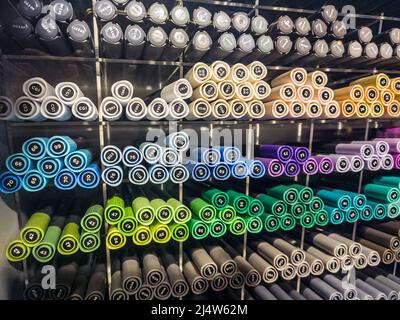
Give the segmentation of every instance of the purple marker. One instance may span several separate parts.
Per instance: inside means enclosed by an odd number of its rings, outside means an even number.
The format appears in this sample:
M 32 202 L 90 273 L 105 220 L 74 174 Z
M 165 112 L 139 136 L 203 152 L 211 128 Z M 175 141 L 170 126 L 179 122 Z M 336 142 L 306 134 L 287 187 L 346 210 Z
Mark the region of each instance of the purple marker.
M 400 154 L 395 154 L 391 155 L 394 157 L 394 166 L 396 169 L 400 169 Z
M 295 147 L 293 148 L 294 154 L 294 156 L 293 156 L 297 163 L 302 164 L 304 164 L 310 157 L 310 152 L 308 148 L 304 147 Z
M 339 144 L 335 146 L 335 151 L 337 154 L 354 155 L 359 155 L 365 160 L 367 160 L 371 158 L 374 154 L 374 148 L 372 145 L 368 144 L 348 144 L 342 143 L 344 144 Z
M 346 156 L 337 154 L 331 154 L 327 156 L 333 161 L 335 169 L 336 172 L 343 173 L 349 172 L 351 168 L 351 164 L 350 161 Z
M 366 160 L 364 161 L 365 167 L 365 169 L 371 171 L 378 171 L 381 167 L 381 161 L 379 157 L 375 155 L 368 160 Z
M 314 175 L 318 173 L 319 169 L 319 166 L 317 160 L 311 157 L 304 162 L 302 166 L 302 171 L 306 174 L 310 175 Z
M 394 159 L 393 155 L 388 154 L 384 156 L 380 159 L 381 161 L 381 168 L 384 170 L 392 170 L 394 167 Z
M 277 159 L 284 163 L 289 161 L 293 156 L 293 150 L 290 146 L 282 145 L 261 145 L 260 148 L 260 155 L 263 157 L 272 158 Z
M 300 172 L 300 166 L 297 162 L 293 161 L 290 161 L 285 164 L 285 175 L 289 177 L 293 177 L 297 176 Z
M 278 177 L 282 175 L 284 171 L 284 166 L 280 161 L 276 159 L 264 158 L 260 158 L 256 157 L 255 160 L 257 160 L 261 162 L 264 166 L 268 175 L 272 177 Z
M 399 136 L 400 134 L 400 129 L 399 127 L 396 127 L 392 128 L 386 128 L 383 134 L 383 137 L 386 138 L 395 138 Z
M 334 170 L 334 163 L 331 158 L 327 157 L 329 156 L 319 155 L 318 155 L 311 157 L 317 161 L 318 165 L 319 172 L 322 174 L 329 174 L 333 172 Z
M 380 139 L 379 140 L 369 141 L 352 141 L 351 144 L 369 144 L 373 146 L 375 150 L 375 152 L 379 157 L 383 157 L 385 155 L 389 153 L 389 149 L 390 149 L 389 145 L 387 142 Z
M 364 160 L 358 155 L 342 155 L 346 157 L 347 157 L 350 162 L 350 170 L 354 172 L 359 172 L 364 169 Z
M 389 145 L 390 154 L 391 153 L 400 153 L 400 138 L 377 138 L 372 140 L 377 141 L 384 141 L 388 143 Z

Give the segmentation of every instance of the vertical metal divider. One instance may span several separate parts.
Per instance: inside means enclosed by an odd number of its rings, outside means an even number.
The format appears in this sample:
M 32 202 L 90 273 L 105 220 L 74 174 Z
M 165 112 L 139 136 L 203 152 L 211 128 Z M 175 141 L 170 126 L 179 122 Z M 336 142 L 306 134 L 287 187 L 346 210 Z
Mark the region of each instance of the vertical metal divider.
M 181 272 L 183 272 L 183 260 L 184 246 L 184 242 L 179 242 L 178 247 L 178 262 Z M 179 77 L 182 78 L 184 77 L 183 62 L 183 54 L 182 52 L 179 58 Z M 179 183 L 179 200 L 182 204 L 183 203 L 184 191 L 184 187 L 183 182 Z M 182 119 L 178 121 L 178 128 L 180 132 L 184 127 L 184 124 Z M 179 155 L 180 157 L 180 161 L 183 165 L 184 156 L 184 152 L 180 150 Z M 179 300 L 183 300 L 183 297 L 180 297 Z
M 97 101 L 97 105 L 99 109 L 102 99 L 102 78 L 100 52 L 99 31 L 96 18 L 94 12 L 96 0 L 92 0 L 92 14 L 94 47 L 95 51 L 95 59 L 96 81 Z M 101 110 L 99 110 L 99 124 L 98 128 L 99 132 L 99 148 L 100 152 L 104 146 L 110 142 L 110 130 L 109 126 L 107 122 L 103 120 L 103 116 Z M 111 286 L 111 260 L 110 251 L 105 244 L 107 278 L 108 290 L 110 290 Z M 102 190 L 103 206 L 105 207 L 107 200 L 107 185 L 101 180 Z M 105 221 L 104 226 L 105 236 L 108 230 L 108 225 Z M 104 166 L 100 161 L 99 163 L 103 172 Z M 106 135 L 104 134 L 104 130 L 106 130 Z
M 312 154 L 312 150 L 313 144 L 315 125 L 315 121 L 314 119 L 310 119 L 310 125 L 308 141 L 308 147 L 310 151 L 310 154 Z M 300 244 L 300 248 L 303 249 L 304 248 L 305 238 L 305 231 L 306 231 L 304 227 L 302 227 L 301 230 Z M 300 293 L 301 285 L 301 280 L 300 276 L 297 276 L 296 285 L 296 291 Z M 303 123 L 298 123 L 299 129 L 299 134 L 298 132 L 299 143 L 301 136 Z M 306 177 L 305 186 L 309 188 L 310 180 L 310 175 L 307 174 Z

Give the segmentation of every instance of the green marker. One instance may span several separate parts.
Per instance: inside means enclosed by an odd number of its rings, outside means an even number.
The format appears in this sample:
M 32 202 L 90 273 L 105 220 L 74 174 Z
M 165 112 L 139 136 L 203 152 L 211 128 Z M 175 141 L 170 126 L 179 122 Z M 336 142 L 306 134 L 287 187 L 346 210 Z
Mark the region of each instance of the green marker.
M 377 177 L 373 180 L 375 184 L 385 185 L 385 186 L 398 188 L 399 190 L 400 186 L 400 177 L 392 176 L 380 176 L 382 177 Z
M 126 243 L 126 237 L 118 230 L 116 226 L 111 226 L 108 230 L 106 237 L 106 245 L 108 249 L 112 250 L 116 250 L 122 248 Z
M 397 218 L 399 216 L 400 212 L 398 202 L 396 203 L 390 203 L 383 205 L 386 207 L 387 217 L 393 219 Z
M 32 253 L 35 259 L 40 262 L 44 263 L 48 262 L 52 260 L 57 250 L 57 245 L 62 232 L 62 229 L 58 226 L 54 225 L 50 225 L 47 229 L 45 236 L 41 243 L 34 247 Z
M 229 204 L 233 206 L 234 207 L 236 212 L 240 214 L 245 214 L 247 213 L 250 202 L 248 198 L 245 194 L 231 190 L 226 191 L 229 197 Z
M 142 225 L 147 226 L 151 225 L 154 222 L 155 218 L 155 213 L 153 208 L 148 198 L 144 197 L 136 197 L 132 202 L 132 206 L 133 212 L 137 221 Z
M 283 185 L 279 185 L 274 187 L 266 189 L 266 193 L 276 198 L 280 199 L 284 201 L 288 204 L 293 204 L 297 202 L 299 198 L 299 194 L 297 190 L 288 186 Z
M 263 227 L 262 219 L 258 216 L 247 216 L 242 219 L 244 219 L 246 224 L 246 228 L 249 233 L 259 233 L 262 231 Z
M 158 198 L 151 200 L 150 203 L 155 213 L 155 217 L 159 223 L 164 224 L 169 224 L 173 219 L 174 214 L 174 210 L 173 207 L 163 200 L 159 198 Z
M 150 229 L 148 226 L 145 226 L 139 225 L 136 229 L 132 238 L 132 240 L 135 245 L 142 246 L 150 244 L 152 240 L 152 237 Z
M 117 225 L 119 231 L 126 236 L 132 236 L 134 233 L 138 223 L 134 215 L 133 210 L 131 207 L 126 207 L 124 211 L 125 211 L 125 214 L 123 218 L 119 221 L 118 226 Z
M 249 202 L 248 214 L 252 216 L 260 216 L 263 212 L 264 214 L 264 207 L 261 201 L 256 198 L 255 198 L 248 196 L 250 204 Z
M 209 227 L 211 236 L 214 237 L 221 237 L 226 233 L 227 229 L 227 227 L 225 223 L 222 222 L 224 221 L 217 219 L 215 219 L 210 225 Z
M 270 232 L 274 232 L 278 230 L 281 226 L 280 225 L 281 221 L 277 216 L 270 214 L 263 214 L 261 217 L 262 221 L 264 221 L 264 227 L 266 231 Z
M 315 218 L 314 217 L 311 213 L 307 212 L 302 216 L 300 217 L 299 222 L 300 225 L 305 228 L 311 228 L 315 226 L 316 222 Z
M 24 242 L 19 239 L 11 242 L 8 246 L 6 252 L 6 256 L 9 262 L 17 262 L 25 260 L 30 254 L 30 248 L 24 244 Z
M 169 242 L 171 238 L 171 232 L 168 226 L 168 225 L 157 223 L 155 223 L 150 226 L 150 230 L 152 235 L 153 241 L 161 244 Z
M 375 199 L 382 202 L 390 202 L 388 203 L 396 202 L 399 200 L 400 194 L 399 189 L 395 187 L 391 187 L 377 184 L 368 184 L 364 186 L 364 194 L 369 198 Z
M 329 217 L 328 212 L 324 209 L 319 212 L 314 216 L 315 222 L 318 226 L 324 226 L 328 225 L 329 221 Z
M 256 198 L 261 201 L 264 206 L 266 212 L 269 212 L 275 215 L 280 216 L 284 215 L 287 211 L 287 206 L 285 202 L 284 201 L 265 194 L 258 194 Z
M 79 240 L 80 242 L 79 226 L 77 223 L 73 222 L 68 222 L 64 227 L 59 240 L 57 247 L 57 251 L 62 255 L 71 255 L 75 253 L 79 250 Z
M 296 204 L 290 205 L 288 207 L 288 212 L 292 215 L 297 219 L 300 219 L 305 213 L 306 215 L 307 208 L 305 207 L 307 206 L 302 203 L 294 203 Z
M 241 217 L 237 216 L 234 220 L 229 226 L 229 230 L 232 234 L 237 235 L 242 235 L 245 233 L 246 229 L 246 225 L 245 220 Z
M 193 198 L 190 203 L 190 208 L 191 210 L 198 218 L 207 223 L 210 223 L 215 219 L 216 215 L 216 209 L 210 204 L 204 201 L 203 199 L 199 198 Z
M 322 210 L 324 209 L 324 203 L 322 199 L 320 197 L 316 196 L 311 199 L 309 206 L 309 210 L 313 213 L 317 213 Z
M 281 217 L 280 218 L 280 225 L 283 231 L 289 231 L 293 229 L 296 225 L 296 221 L 294 217 L 288 214 L 286 214 Z
M 308 187 L 300 185 L 301 184 L 293 184 L 288 186 L 297 190 L 299 194 L 299 201 L 301 201 L 303 203 L 309 204 L 314 196 L 314 193 L 312 189 Z
M 46 212 L 51 210 L 49 207 L 48 210 L 43 210 L 44 212 L 36 212 L 30 217 L 25 225 L 22 229 L 20 233 L 20 237 L 27 247 L 32 247 L 40 243 L 44 237 L 51 218 L 49 213 Z
M 90 233 L 85 231 L 81 234 L 80 239 L 80 250 L 85 253 L 88 253 L 96 251 L 100 246 L 101 243 L 100 238 L 100 233 Z
M 105 209 L 104 213 L 106 222 L 110 225 L 115 225 L 123 218 L 124 214 L 125 203 L 123 199 L 121 197 L 117 196 L 113 196 L 113 197 L 107 200 Z
M 174 223 L 170 225 L 171 233 L 173 239 L 178 242 L 182 242 L 186 241 L 189 237 L 190 233 L 189 231 L 189 227 L 185 224 L 178 224 Z
M 194 238 L 198 240 L 206 238 L 209 234 L 210 230 L 209 231 L 209 226 L 204 222 L 200 220 L 193 218 L 189 221 L 188 226 L 189 224 L 190 233 L 193 237 Z
M 182 224 L 186 223 L 191 220 L 192 214 L 189 208 L 185 205 L 176 199 L 172 198 L 169 198 L 166 203 L 174 209 L 173 221 L 178 224 Z
M 233 206 L 228 205 L 223 209 L 219 211 L 217 211 L 217 215 L 218 219 L 222 220 L 225 224 L 231 224 L 234 220 L 236 216 L 236 214 L 235 210 Z
M 207 202 L 211 204 L 216 208 L 218 209 L 222 209 L 227 206 L 229 202 L 229 198 L 228 194 L 219 190 L 215 188 L 211 188 L 206 190 L 201 193 L 201 197 Z
M 103 208 L 101 205 L 95 204 L 97 205 L 93 205 L 87 209 L 85 213 L 80 222 L 81 228 L 86 231 L 89 232 L 96 233 L 100 231 L 102 225 L 103 215 Z

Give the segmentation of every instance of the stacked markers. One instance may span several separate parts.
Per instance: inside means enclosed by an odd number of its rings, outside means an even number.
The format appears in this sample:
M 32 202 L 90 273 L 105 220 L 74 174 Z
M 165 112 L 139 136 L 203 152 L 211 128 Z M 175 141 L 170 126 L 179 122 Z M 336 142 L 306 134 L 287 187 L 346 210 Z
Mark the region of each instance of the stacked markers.
M 319 169 L 318 164 L 315 159 L 311 158 L 309 149 L 305 147 L 293 147 L 285 145 L 261 145 L 257 147 L 255 160 L 262 162 L 268 176 L 277 177 L 283 175 L 290 177 L 295 177 L 302 171 L 307 174 L 313 175 L 317 173 Z
M 322 118 L 337 118 L 339 114 L 339 107 L 337 102 L 333 100 L 334 96 L 333 90 L 327 87 L 328 77 L 324 72 L 318 70 L 308 74 L 304 68 L 295 68 L 280 75 L 271 81 L 272 88 L 271 93 L 265 101 L 268 102 L 265 104 L 266 114 L 268 119 Z
M 340 224 L 344 222 L 354 223 L 359 220 L 367 221 L 371 221 L 372 219 L 381 220 L 386 218 L 393 219 L 397 218 L 400 214 L 400 204 L 399 199 L 400 193 L 398 185 L 398 177 L 383 176 L 375 179 L 373 184 L 367 184 L 364 188 L 364 194 L 360 194 L 340 189 L 321 189 L 316 194 L 325 202 L 325 209 L 328 214 L 330 223 L 335 224 Z M 397 180 L 397 186 L 393 185 Z
M 193 238 L 198 239 L 203 239 L 209 236 L 216 238 L 225 235 L 227 231 L 234 235 L 242 235 L 247 231 L 251 233 L 259 233 L 263 230 L 264 222 L 264 206 L 259 200 L 232 189 L 222 191 L 212 186 L 204 184 L 197 183 L 195 184 L 188 184 L 184 201 L 191 210 L 193 214 L 192 218 L 189 222 L 190 232 Z
M 189 114 L 189 108 L 185 100 L 191 97 L 193 91 L 189 82 L 185 79 L 180 79 L 166 86 L 159 92 L 154 93 L 150 96 L 146 98 L 133 97 L 133 93 L 134 89 L 132 83 L 126 80 L 122 80 L 114 83 L 111 87 L 111 92 L 112 96 L 105 97 L 102 102 L 100 108 L 104 119 L 110 121 L 115 121 L 120 119 L 124 114 L 128 120 L 137 121 L 144 119 L 153 120 L 176 120 L 186 118 Z
M 392 158 L 393 156 L 393 167 L 396 169 L 400 169 L 400 138 L 376 138 L 371 142 L 376 143 L 378 142 L 376 141 L 382 141 L 388 144 L 389 148 L 389 152 L 391 156 Z
M 57 282 L 54 288 L 46 288 L 41 285 L 45 275 L 42 271 L 42 264 L 28 263 L 28 282 L 24 292 L 24 299 L 37 301 L 46 299 L 57 300 L 103 300 L 107 298 L 108 294 L 106 294 L 107 288 L 106 282 L 107 270 L 104 257 L 98 252 L 93 254 L 87 255 L 75 256 L 69 259 L 59 259 L 56 263 L 56 270 Z
M 76 253 L 80 250 L 84 253 L 89 253 L 97 250 L 101 245 L 100 231 L 103 219 L 103 206 L 96 204 L 91 205 L 84 214 L 80 216 L 73 214 L 69 214 L 69 210 L 73 209 L 74 214 L 82 211 L 82 204 L 77 200 L 72 208 L 71 206 L 71 199 L 63 199 L 56 210 L 56 215 L 52 206 L 48 206 L 41 210 L 38 210 L 32 214 L 20 232 L 18 239 L 13 241 L 8 245 L 6 253 L 7 259 L 11 262 L 17 262 L 27 259 L 31 252 L 36 260 L 42 263 L 46 263 L 52 260 L 57 252 L 61 255 L 72 255 Z
M 31 1 L 18 0 L 13 5 L 9 4 L 1 7 L 5 14 L 10 18 L 2 30 L 3 36 L 9 44 L 3 48 L 11 53 L 24 54 L 22 50 L 28 48 L 32 50 L 37 51 L 42 55 L 46 53 L 58 56 L 68 56 L 72 55 L 77 56 L 90 57 L 94 56 L 94 44 L 91 32 L 92 28 L 82 19 L 86 16 L 86 12 L 89 8 L 89 3 L 78 1 L 55 0 L 51 1 L 43 1 L 39 0 Z M 78 16 L 82 20 L 76 19 Z
M 10 99 L 4 96 L 0 97 L 0 119 L 12 121 L 43 121 L 47 120 L 64 121 L 68 121 L 73 117 L 80 120 L 87 121 L 95 121 L 98 117 L 98 111 L 95 105 L 89 98 L 85 97 L 80 88 L 76 83 L 70 82 L 60 82 L 54 87 L 50 85 L 47 81 L 42 78 L 37 77 L 31 78 L 24 82 L 22 89 L 24 95 L 19 97 L 14 102 Z
M 320 172 L 325 173 L 330 173 L 334 171 L 341 173 L 351 172 L 359 172 L 364 169 L 371 171 L 376 171 L 381 169 L 386 170 L 392 170 L 394 167 L 394 157 L 389 152 L 397 150 L 395 146 L 396 141 L 392 141 L 392 148 L 390 144 L 383 139 L 378 138 L 370 141 L 353 141 L 349 143 L 337 143 L 319 146 L 321 147 L 316 146 L 317 151 L 327 152 L 331 152 L 331 154 L 318 154 L 312 157 L 319 162 L 319 166 L 324 169 L 331 168 Z
M 163 147 L 156 143 L 144 142 L 137 148 L 133 146 L 127 146 L 122 150 L 114 145 L 109 145 L 103 148 L 101 152 L 101 162 L 106 167 L 102 173 L 102 178 L 105 183 L 110 186 L 117 187 L 123 182 L 124 172 L 121 162 L 126 168 L 128 178 L 131 183 L 137 185 L 143 185 L 149 182 L 156 184 L 162 184 L 169 180 L 175 183 L 181 183 L 185 181 L 189 178 L 189 171 L 184 165 L 180 164 L 180 152 L 186 151 L 189 147 L 189 136 L 183 131 L 179 131 L 171 134 L 167 136 Z
M 192 214 L 190 209 L 172 196 L 158 188 L 148 189 L 143 190 L 139 188 L 132 191 L 128 187 L 123 190 L 122 195 L 115 194 L 107 200 L 105 211 L 105 220 L 109 226 L 106 237 L 106 245 L 109 249 L 114 250 L 121 248 L 126 245 L 127 237 L 131 237 L 134 245 L 144 246 L 150 244 L 152 241 L 156 243 L 167 243 L 172 239 L 178 242 L 185 242 L 189 237 L 189 229 L 187 225 L 191 218 Z
M 263 119 L 274 118 L 267 103 L 264 107 L 264 102 L 267 101 L 271 91 L 269 84 L 263 80 L 267 75 L 267 69 L 265 65 L 257 61 L 253 62 L 247 66 L 243 64 L 239 63 L 230 66 L 226 62 L 217 60 L 210 65 L 200 62 L 196 63 L 188 72 L 185 77 L 191 84 L 193 88 L 192 102 L 189 105 L 189 114 L 187 118 L 195 120 L 199 119 L 212 120 L 237 119 Z
M 54 186 L 59 189 L 66 190 L 74 189 L 78 184 L 81 188 L 92 189 L 97 187 L 100 181 L 100 170 L 97 164 L 93 163 L 93 153 L 91 149 L 79 149 L 78 146 L 82 144 L 82 139 L 75 140 L 67 136 L 54 136 L 50 138 L 40 137 L 32 138 L 24 142 L 21 153 L 11 154 L 6 160 L 6 166 L 7 170 L 0 175 L 0 191 L 3 193 L 11 193 L 19 191 L 21 187 L 30 192 L 35 192 L 44 189 L 50 182 L 54 182 Z
M 340 88 L 334 90 L 335 98 L 339 103 L 341 112 L 341 117 L 346 118 L 379 118 L 383 117 L 387 118 L 398 117 L 400 114 L 400 107 L 396 98 L 400 93 L 400 78 L 390 79 L 386 74 L 380 73 L 355 80 L 348 86 Z
M 312 228 L 315 226 L 326 226 L 329 222 L 329 217 L 323 201 L 319 196 L 315 196 L 312 189 L 298 184 L 290 185 L 277 185 L 273 187 L 265 189 L 266 194 L 261 193 L 256 195 L 257 199 L 262 202 L 265 208 L 265 227 L 267 231 L 272 232 L 281 229 L 285 231 L 292 230 L 297 224 L 305 228 Z
M 261 161 L 257 159 L 247 159 L 241 155 L 240 149 L 236 147 L 221 146 L 208 148 L 204 147 L 199 147 L 192 149 L 185 165 L 188 170 L 189 170 L 191 178 L 196 181 L 206 181 L 211 177 L 220 180 L 226 180 L 230 178 L 244 179 L 248 176 L 255 178 L 260 178 L 264 176 L 266 172 L 266 165 Z

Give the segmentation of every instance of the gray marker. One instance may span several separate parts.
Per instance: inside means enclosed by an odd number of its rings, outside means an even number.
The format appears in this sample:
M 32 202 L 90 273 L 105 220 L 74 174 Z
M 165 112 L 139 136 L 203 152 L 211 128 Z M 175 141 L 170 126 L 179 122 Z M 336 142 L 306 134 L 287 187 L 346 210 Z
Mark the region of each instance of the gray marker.
M 155 26 L 151 27 L 147 34 L 147 42 L 145 46 L 143 54 L 143 58 L 147 60 L 158 60 L 161 56 L 163 52 L 167 42 L 168 37 L 166 33 L 162 27 L 153 27 Z
M 23 48 L 28 48 L 35 49 L 41 51 L 46 51 L 44 47 L 40 44 L 34 32 L 34 28 L 30 21 L 22 17 L 18 17 L 10 21 L 8 29 L 14 40 Z
M 266 33 L 267 33 L 269 24 L 268 23 L 268 22 L 264 17 L 260 15 L 255 15 L 251 20 L 251 29 L 254 34 L 255 32 L 255 35 L 262 35 Z
M 320 64 L 327 56 L 329 51 L 329 46 L 325 39 L 319 39 L 313 43 L 313 52 L 306 57 L 301 60 L 304 65 L 312 66 L 316 66 Z
M 345 53 L 343 57 L 334 61 L 335 65 L 347 63 L 351 62 L 354 59 L 360 58 L 363 52 L 363 48 L 361 44 L 357 41 L 351 41 L 345 44 Z
M 327 33 L 327 26 L 325 22 L 320 19 L 319 19 L 312 21 L 312 33 L 315 37 L 319 38 L 323 38 Z
M 125 30 L 124 39 L 125 37 L 125 49 L 124 54 L 126 59 L 140 59 L 145 45 L 146 34 L 144 30 L 138 25 L 129 25 Z
M 213 20 L 213 25 L 217 32 L 224 32 L 229 30 L 231 26 L 231 19 L 227 13 L 223 11 L 219 11 L 219 12 L 214 13 Z
M 345 38 L 347 41 L 352 40 L 356 40 L 363 44 L 365 44 L 371 42 L 373 38 L 373 34 L 372 30 L 368 27 L 363 26 L 361 28 L 350 31 L 345 37 Z
M 212 40 L 208 33 L 205 31 L 197 31 L 193 37 L 192 42 L 187 51 L 185 56 L 188 61 L 197 61 L 199 60 L 209 51 L 212 44 Z
M 310 52 L 312 48 L 310 41 L 305 37 L 300 37 L 296 39 L 294 46 L 294 51 L 291 55 L 287 55 L 283 57 L 283 58 L 279 60 L 279 63 L 283 65 L 290 64 L 299 59 L 302 58 L 302 64 L 304 60 L 304 59 Z
M 338 10 L 332 5 L 323 5 L 320 10 L 314 14 L 313 14 L 308 18 L 313 19 L 322 19 L 325 23 L 330 24 L 336 21 L 338 16 Z
M 121 28 L 118 24 L 112 22 L 108 22 L 100 31 L 101 45 L 101 50 L 104 57 L 118 59 L 122 57 L 123 45 L 123 32 Z
M 73 48 L 77 53 L 83 56 L 92 56 L 94 53 L 94 49 L 93 42 L 90 29 L 86 22 L 78 20 L 74 20 L 68 25 L 67 32 L 68 37 Z
M 35 31 L 41 41 L 51 54 L 61 56 L 65 56 L 71 54 L 71 49 L 64 37 L 63 37 L 60 29 L 55 19 L 51 15 L 46 15 L 37 22 L 36 26 Z
M 280 58 L 284 55 L 288 54 L 291 50 L 293 46 L 293 43 L 289 36 L 278 36 L 275 41 L 274 45 L 276 50 L 275 50 L 270 54 L 263 60 L 263 63 L 271 63 Z
M 304 17 L 298 17 L 295 22 L 295 28 L 297 33 L 302 36 L 306 36 L 310 33 L 311 29 L 311 25 L 308 19 Z
M 200 29 L 205 28 L 211 25 L 212 23 L 212 15 L 210 11 L 203 7 L 199 7 L 195 9 L 194 8 L 192 15 L 192 20 L 194 24 L 195 25 Z
M 171 19 L 174 24 L 178 26 L 184 27 L 185 26 L 189 23 L 190 19 L 190 15 L 188 10 L 187 8 L 183 6 L 178 5 L 174 7 L 173 8 L 170 13 Z
M 235 30 L 240 33 L 246 32 L 248 29 L 250 25 L 250 19 L 247 14 L 248 13 L 242 12 L 236 12 L 233 14 L 232 21 L 232 25 Z
M 42 13 L 42 9 L 43 5 L 42 1 L 38 0 L 19 0 L 18 5 L 17 7 L 20 13 L 26 18 L 30 20 L 34 20 L 38 18 Z
M 113 20 L 117 15 L 117 10 L 115 6 L 111 1 L 107 0 L 100 0 L 95 3 L 94 11 L 97 18 L 99 18 L 101 22 L 107 22 Z
M 292 33 L 294 28 L 294 24 L 292 20 L 289 16 L 285 15 L 284 16 L 280 16 L 277 20 L 270 25 L 269 31 L 269 35 L 274 38 L 275 37 L 279 35 L 288 35 Z
M 129 2 L 125 8 L 125 12 L 127 16 L 128 19 L 136 23 L 141 22 L 145 19 L 147 12 L 146 14 L 146 9 L 143 3 L 139 1 L 134 0 Z
M 235 51 L 229 56 L 229 60 L 233 63 L 235 63 L 239 61 L 249 54 L 252 53 L 255 48 L 255 41 L 252 35 L 250 34 L 245 33 L 241 34 L 237 40 L 237 47 Z
M 333 36 L 337 39 L 342 39 L 346 36 L 347 32 L 346 24 L 342 21 L 336 20 L 331 26 L 331 31 Z
M 66 29 L 68 24 L 74 20 L 75 18 L 74 10 L 71 3 L 67 1 L 63 0 L 55 0 L 50 3 L 51 13 L 53 13 L 57 22 L 63 29 L 64 30 Z
M 226 33 L 221 34 L 217 41 L 214 42 L 210 50 L 205 58 L 206 62 L 212 62 L 218 60 L 222 60 L 232 53 L 237 46 L 237 42 L 235 37 L 232 33 L 228 32 L 224 32 Z
M 400 28 L 392 28 L 384 32 L 378 33 L 380 34 L 375 35 L 374 40 L 374 41 L 378 43 L 383 42 L 388 42 L 392 44 L 400 44 Z
M 189 41 L 189 37 L 185 30 L 180 28 L 175 28 L 173 29 L 172 29 L 169 35 L 169 44 L 165 50 L 163 54 L 163 60 L 170 60 L 174 61 L 178 59 L 180 55 L 184 50 L 187 46 Z
M 158 2 L 154 2 L 148 9 L 148 14 L 150 21 L 154 23 L 155 24 L 165 24 L 168 18 L 168 10 L 165 5 Z

